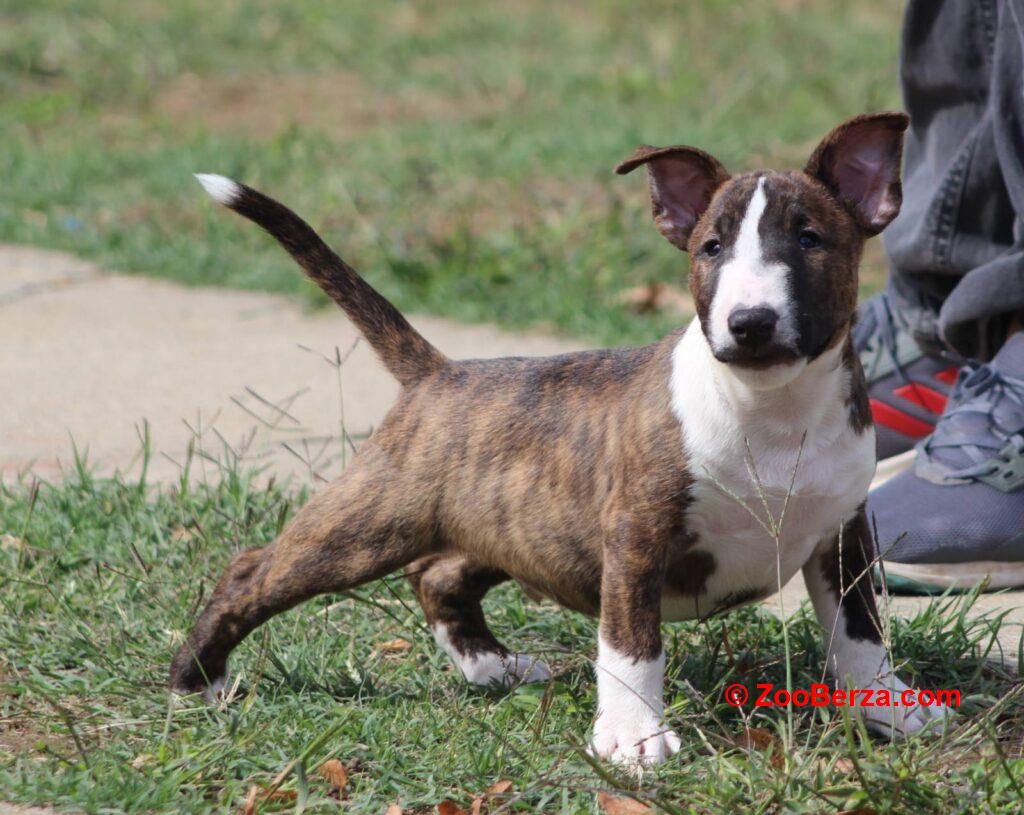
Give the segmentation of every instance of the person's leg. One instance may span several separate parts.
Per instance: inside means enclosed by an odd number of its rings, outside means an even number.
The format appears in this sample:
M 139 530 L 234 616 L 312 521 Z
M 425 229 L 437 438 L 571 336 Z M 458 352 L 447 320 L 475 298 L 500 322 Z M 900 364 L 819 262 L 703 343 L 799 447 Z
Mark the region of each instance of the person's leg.
M 985 186 L 977 185 L 966 192 L 963 209 L 973 213 L 980 234 L 991 234 L 991 249 L 1002 248 L 998 254 L 979 263 L 991 250 L 973 252 L 978 241 L 970 236 L 958 237 L 964 262 L 975 262 L 970 270 L 949 294 L 939 312 L 939 332 L 946 342 L 973 357 L 986 360 L 998 351 L 1011 329 L 1019 327 L 1024 308 L 1024 57 L 1024 0 L 1000 0 L 988 110 L 995 157 L 1001 184 L 994 178 L 984 178 Z
M 1012 17 L 1016 0 L 911 0 L 907 8 L 902 41 L 901 78 L 906 108 L 912 119 L 905 143 L 904 198 L 901 213 L 882 236 L 892 269 L 890 284 L 891 298 L 916 339 L 928 349 L 952 348 L 965 357 L 990 359 L 1005 336 L 1005 318 L 1001 333 L 989 324 L 993 316 L 1024 307 L 1024 302 L 1008 303 L 1003 297 L 959 305 L 961 319 L 954 325 L 945 314 L 953 304 L 965 300 L 963 285 L 1013 248 L 1017 208 L 1008 187 L 1024 179 L 1013 151 L 1020 148 L 1020 129 L 1024 121 L 1024 100 L 1021 96 L 1020 43 Z M 1013 84 L 1017 93 L 1007 93 L 1007 84 Z
M 912 126 L 907 137 L 904 209 L 884 235 L 893 270 L 887 294 L 868 303 L 860 336 L 881 454 L 910 449 L 901 458 L 914 466 L 870 494 L 868 510 L 878 528 L 878 544 L 891 588 L 967 587 L 988 578 L 991 588 L 1024 584 L 1024 336 L 1006 339 L 1024 307 L 1024 244 L 1020 214 L 1024 214 L 1024 76 L 1021 57 L 1024 38 L 1024 0 L 911 0 L 904 26 L 902 80 Z M 959 368 L 950 354 L 992 360 Z M 870 365 L 882 360 L 881 374 L 871 378 Z
M 1000 0 L 909 0 L 902 37 L 901 83 L 911 125 L 906 137 L 903 205 L 900 214 L 882 236 L 892 266 L 888 290 L 864 305 L 855 337 L 868 381 L 876 423 L 881 477 L 894 473 L 913 458 L 913 445 L 930 433 L 944 405 L 964 357 L 990 358 L 1005 334 L 1005 316 L 996 318 L 991 309 L 1006 300 L 978 297 L 978 290 L 992 284 L 1001 273 L 990 271 L 1013 245 L 1015 216 L 997 147 L 997 130 L 1021 126 L 1020 99 L 1007 102 L 993 87 L 997 44 L 1005 35 Z

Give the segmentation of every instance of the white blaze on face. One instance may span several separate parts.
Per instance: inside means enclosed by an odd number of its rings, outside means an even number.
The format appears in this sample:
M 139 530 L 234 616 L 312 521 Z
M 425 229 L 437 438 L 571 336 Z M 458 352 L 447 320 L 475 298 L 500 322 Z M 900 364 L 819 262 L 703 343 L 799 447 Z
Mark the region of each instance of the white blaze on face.
M 767 262 L 763 256 L 759 227 L 767 205 L 765 178 L 761 177 L 747 206 L 730 259 L 721 266 L 711 307 L 708 339 L 713 349 L 719 351 L 734 347 L 735 343 L 729 331 L 728 320 L 731 313 L 738 308 L 768 307 L 778 314 L 775 342 L 794 351 L 798 350 L 795 308 L 789 289 L 788 278 L 789 268 L 782 263 Z

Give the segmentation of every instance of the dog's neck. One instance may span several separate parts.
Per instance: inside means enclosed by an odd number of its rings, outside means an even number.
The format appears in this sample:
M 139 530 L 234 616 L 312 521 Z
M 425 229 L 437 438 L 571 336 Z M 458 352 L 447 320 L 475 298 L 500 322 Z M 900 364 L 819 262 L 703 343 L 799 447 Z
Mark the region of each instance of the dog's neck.
M 839 415 L 845 416 L 845 401 L 850 385 L 848 372 L 842 362 L 842 350 L 846 341 L 846 332 L 822 354 L 806 363 L 793 378 L 776 387 L 760 387 L 770 376 L 761 376 L 760 372 L 738 374 L 733 367 L 716 359 L 701 329 L 699 321 L 694 320 L 679 340 L 673 355 L 673 391 L 682 387 L 702 389 L 709 404 L 717 403 L 718 410 L 728 410 L 739 423 L 764 424 L 767 420 L 775 427 L 791 426 L 794 433 L 813 432 L 815 428 L 825 423 L 832 424 Z

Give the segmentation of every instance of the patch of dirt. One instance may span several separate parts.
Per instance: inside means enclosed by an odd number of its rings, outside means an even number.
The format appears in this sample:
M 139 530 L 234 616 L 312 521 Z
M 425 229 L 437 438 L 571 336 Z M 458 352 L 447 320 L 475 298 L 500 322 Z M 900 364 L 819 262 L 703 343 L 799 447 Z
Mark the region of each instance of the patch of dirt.
M 6 719 L 0 721 L 0 754 L 19 755 L 25 755 L 37 752 L 39 743 L 44 742 L 49 738 L 33 728 L 30 722 L 24 719 Z
M 386 124 L 441 120 L 461 120 L 496 112 L 508 104 L 508 97 L 457 98 L 419 90 L 401 94 L 388 94 L 369 87 L 355 73 L 335 71 L 330 73 L 280 75 L 243 74 L 229 77 L 211 77 L 185 73 L 156 94 L 154 108 L 176 127 L 185 130 L 199 128 L 217 132 L 269 138 L 289 127 L 296 126 L 328 132 L 336 136 L 351 136 Z
M 34 757 L 38 759 L 42 759 L 48 749 L 62 755 L 74 754 L 75 746 L 70 736 L 66 736 L 40 728 L 32 716 L 21 715 L 19 716 L 0 716 L 0 757 L 17 755 Z M 0 687 L 0 694 L 4 693 Z
M 70 736 L 63 736 L 40 728 L 35 720 L 35 712 L 30 710 L 23 710 L 19 715 L 4 715 L 0 712 L 0 757 L 7 755 L 33 755 L 38 758 L 42 756 L 40 749 L 41 744 L 63 754 L 68 754 L 74 751 L 74 744 Z M 6 666 L 0 664 L 0 699 L 11 696 L 10 682 L 14 675 Z M 4 804 L 0 803 L 0 815 L 3 815 Z

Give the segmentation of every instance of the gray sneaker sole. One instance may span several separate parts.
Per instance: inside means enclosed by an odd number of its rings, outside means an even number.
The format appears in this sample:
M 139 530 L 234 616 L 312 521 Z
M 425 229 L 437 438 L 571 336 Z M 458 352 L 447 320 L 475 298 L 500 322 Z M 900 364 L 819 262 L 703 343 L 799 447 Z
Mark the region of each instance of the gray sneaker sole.
M 1024 586 L 1024 562 L 981 561 L 946 564 L 913 564 L 901 563 L 885 560 L 883 565 L 887 577 L 891 576 L 926 587 L 936 587 L 942 589 L 968 590 L 987 580 L 986 589 L 989 591 Z
M 899 455 L 890 457 L 878 462 L 875 474 L 870 486 L 872 490 L 880 486 L 889 480 L 910 467 L 914 462 L 916 455 L 916 449 L 912 449 Z

